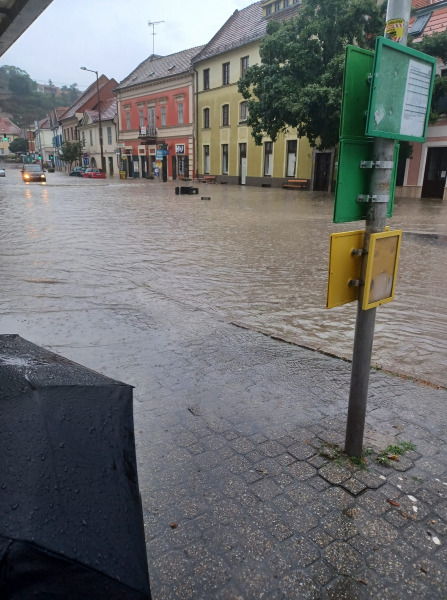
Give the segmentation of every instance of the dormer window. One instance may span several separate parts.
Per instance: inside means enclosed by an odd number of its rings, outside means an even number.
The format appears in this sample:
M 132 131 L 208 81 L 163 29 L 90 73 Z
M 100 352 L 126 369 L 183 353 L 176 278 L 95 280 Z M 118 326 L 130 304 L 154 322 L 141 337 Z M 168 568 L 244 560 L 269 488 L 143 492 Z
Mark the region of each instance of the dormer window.
M 422 15 L 418 16 L 410 28 L 409 33 L 413 36 L 418 36 L 422 34 L 432 14 L 430 11 L 429 13 Z

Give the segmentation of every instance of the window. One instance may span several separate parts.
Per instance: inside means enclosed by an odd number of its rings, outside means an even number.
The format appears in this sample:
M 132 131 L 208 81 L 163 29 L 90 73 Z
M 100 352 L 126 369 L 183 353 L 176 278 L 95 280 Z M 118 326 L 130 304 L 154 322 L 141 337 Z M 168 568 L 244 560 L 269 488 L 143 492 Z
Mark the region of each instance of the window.
M 208 90 L 210 87 L 210 70 L 209 68 L 203 70 L 203 88 L 204 90 Z
M 230 64 L 228 61 L 227 63 L 223 63 L 222 68 L 222 84 L 225 85 L 229 85 L 230 81 Z
M 126 124 L 126 130 L 130 130 L 130 112 L 126 112 L 125 114 Z
M 222 147 L 222 174 L 228 175 L 228 144 L 223 144 Z
M 240 103 L 240 118 L 239 122 L 241 123 L 245 123 L 247 119 L 248 112 L 247 108 L 248 104 L 247 101 L 244 101 Z
M 287 143 L 287 158 L 286 173 L 286 177 L 294 177 L 296 168 L 297 146 L 297 140 L 288 140 Z
M 139 112 L 139 128 L 144 127 L 144 116 L 143 109 L 140 109 Z
M 281 4 L 280 0 L 276 0 L 274 3 L 274 8 L 275 12 L 281 11 L 280 10 L 280 4 Z
M 265 142 L 264 147 L 264 176 L 272 176 L 272 162 L 273 164 L 272 156 L 273 146 L 272 142 Z
M 230 105 L 226 104 L 222 106 L 222 126 L 229 126 L 229 106 Z
M 166 126 L 166 106 L 161 106 L 161 126 Z
M 203 146 L 204 166 L 204 174 L 209 174 L 210 172 L 210 147 L 209 145 L 205 145 Z
M 181 125 L 184 123 L 183 107 L 183 103 L 179 103 L 177 104 L 178 120 L 178 124 Z
M 266 16 L 268 16 L 272 14 L 272 6 L 271 4 L 266 7 Z
M 93 132 L 91 129 L 89 132 L 90 144 L 90 146 L 93 146 Z
M 107 141 L 108 145 L 112 145 L 112 127 L 108 126 L 107 129 Z
M 155 135 L 155 107 L 149 107 L 148 110 L 148 119 L 149 135 Z
M 249 66 L 249 57 L 247 56 L 241 58 L 241 76 L 243 76 L 247 70 Z
M 284 0 L 284 8 L 285 8 L 289 7 L 290 1 L 288 0 Z
M 431 11 L 430 13 L 418 16 L 409 29 L 409 33 L 413 36 L 418 36 L 422 34 L 432 14 Z
M 82 132 L 82 144 L 84 148 L 86 144 L 85 139 L 85 132 Z
M 206 129 L 210 127 L 210 110 L 209 108 L 205 108 L 204 110 L 203 108 L 203 127 Z

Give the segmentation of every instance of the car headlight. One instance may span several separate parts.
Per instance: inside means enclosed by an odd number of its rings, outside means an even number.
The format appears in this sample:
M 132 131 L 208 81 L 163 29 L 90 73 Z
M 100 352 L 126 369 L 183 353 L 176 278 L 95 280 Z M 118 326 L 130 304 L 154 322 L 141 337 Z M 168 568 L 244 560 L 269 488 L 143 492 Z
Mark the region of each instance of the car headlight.
M 28 174 L 24 174 L 24 178 L 27 179 L 29 179 L 29 175 Z
M 43 174 L 39 176 L 42 178 L 40 179 L 44 179 L 45 177 L 45 175 Z

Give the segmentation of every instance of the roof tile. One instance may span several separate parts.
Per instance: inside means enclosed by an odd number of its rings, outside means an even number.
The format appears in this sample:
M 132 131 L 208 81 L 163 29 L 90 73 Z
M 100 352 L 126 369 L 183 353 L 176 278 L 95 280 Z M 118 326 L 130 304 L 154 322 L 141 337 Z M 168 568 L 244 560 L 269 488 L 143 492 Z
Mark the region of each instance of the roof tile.
M 203 46 L 199 46 L 163 57 L 152 55 L 144 61 L 119 84 L 116 89 L 121 90 L 141 84 L 150 82 L 187 72 L 191 69 L 191 61 L 194 56 L 202 50 Z

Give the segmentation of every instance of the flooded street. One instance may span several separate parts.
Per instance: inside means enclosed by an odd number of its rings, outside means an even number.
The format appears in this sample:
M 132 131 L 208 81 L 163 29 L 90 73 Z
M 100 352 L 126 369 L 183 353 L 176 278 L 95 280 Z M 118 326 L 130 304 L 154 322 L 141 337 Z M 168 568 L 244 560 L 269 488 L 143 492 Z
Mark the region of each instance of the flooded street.
M 219 318 L 299 344 L 351 359 L 357 303 L 326 311 L 329 233 L 364 228 L 364 223 L 336 225 L 332 223 L 333 195 L 260 188 L 200 184 L 198 197 L 174 195 L 175 182 L 163 183 L 138 180 L 85 181 L 62 174 L 48 174 L 47 186 L 22 184 L 18 171 L 8 168 L 6 178 L 0 182 L 0 240 L 1 261 L 0 332 L 18 334 L 48 348 L 56 348 L 68 357 L 104 373 L 104 366 L 91 349 L 111 342 L 118 350 L 125 336 L 126 323 L 135 319 L 152 297 L 164 297 L 215 314 Z M 447 207 L 440 200 L 397 200 L 390 226 L 404 231 L 395 301 L 378 309 L 373 357 L 374 365 L 447 387 L 447 286 L 444 267 L 447 261 Z M 125 313 L 121 326 L 115 325 Z

